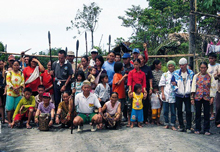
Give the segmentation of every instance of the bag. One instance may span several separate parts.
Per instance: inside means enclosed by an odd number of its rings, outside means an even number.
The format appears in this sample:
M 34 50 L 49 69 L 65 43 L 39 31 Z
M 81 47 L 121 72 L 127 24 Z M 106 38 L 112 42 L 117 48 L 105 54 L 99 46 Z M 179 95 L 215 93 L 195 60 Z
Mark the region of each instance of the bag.
M 48 131 L 49 129 L 49 125 L 48 127 L 50 119 L 49 118 L 49 114 L 45 113 L 41 113 L 39 117 L 39 130 L 42 131 Z
M 40 75 L 39 68 L 40 67 L 36 66 L 33 72 L 26 82 L 24 83 L 27 84 L 28 84 L 32 82 L 37 79 Z
M 94 83 L 97 84 L 99 83 L 100 76 L 103 70 L 102 68 L 95 80 Z

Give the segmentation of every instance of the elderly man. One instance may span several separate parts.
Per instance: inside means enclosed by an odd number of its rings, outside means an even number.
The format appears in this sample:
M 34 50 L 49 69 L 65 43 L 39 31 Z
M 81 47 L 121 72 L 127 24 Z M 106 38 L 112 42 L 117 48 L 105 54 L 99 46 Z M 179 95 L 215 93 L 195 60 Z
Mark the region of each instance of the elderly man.
M 186 120 L 187 124 L 186 127 L 186 131 L 187 133 L 191 133 L 191 121 L 192 117 L 191 108 L 190 96 L 192 84 L 194 73 L 192 70 L 188 69 L 187 68 L 187 61 L 185 58 L 181 58 L 179 61 L 180 69 L 174 71 L 173 76 L 171 80 L 172 84 L 174 87 L 175 95 L 176 99 L 176 103 L 178 115 L 178 119 L 180 127 L 178 131 L 182 132 L 185 131 L 185 127 L 183 121 L 183 116 L 182 107 L 184 101 L 186 113 Z
M 70 91 L 71 86 L 70 83 L 69 83 L 73 73 L 72 67 L 70 63 L 66 60 L 66 52 L 64 50 L 60 50 L 58 54 L 58 61 L 55 61 L 52 66 L 52 70 L 51 74 L 53 74 L 55 78 L 54 86 L 54 90 L 55 106 L 56 110 L 57 108 L 61 98 L 61 93 L 65 91 Z
M 91 55 L 92 59 L 90 59 L 90 63 L 89 64 L 90 66 L 94 66 L 95 64 L 95 59 L 98 54 L 98 53 L 97 49 L 93 49 L 89 52 L 91 52 Z
M 72 67 L 73 72 L 75 69 L 75 65 L 74 60 L 75 56 L 73 51 L 68 51 L 67 56 L 67 60 L 71 63 Z
M 76 95 L 75 100 L 75 106 L 78 106 L 78 111 L 79 111 L 78 115 L 74 118 L 73 123 L 76 126 L 78 126 L 78 132 L 79 132 L 83 130 L 83 124 L 91 122 L 91 131 L 96 131 L 96 124 L 100 124 L 102 121 L 102 112 L 101 105 L 98 99 L 95 94 L 90 93 L 91 87 L 91 83 L 87 80 L 86 80 L 83 82 L 82 91 L 84 91 Z M 99 113 L 97 114 L 96 114 L 93 112 L 95 107 L 98 108 Z

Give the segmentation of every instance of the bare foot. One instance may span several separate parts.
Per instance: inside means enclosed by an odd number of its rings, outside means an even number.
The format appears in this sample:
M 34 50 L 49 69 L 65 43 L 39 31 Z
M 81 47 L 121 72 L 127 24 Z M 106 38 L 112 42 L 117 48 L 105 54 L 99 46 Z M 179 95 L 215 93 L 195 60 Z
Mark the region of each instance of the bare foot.
M 220 124 L 219 125 L 218 123 L 217 128 L 220 128 Z
M 142 128 L 142 125 L 138 125 L 139 128 Z
M 129 127 L 132 128 L 133 128 L 133 124 Z
M 167 125 L 163 128 L 168 129 L 170 127 Z
M 177 129 L 173 126 L 170 128 L 174 131 L 177 131 Z
M 129 122 L 126 126 L 126 127 L 130 127 L 130 123 Z
M 146 125 L 148 125 L 148 122 L 145 122 Z

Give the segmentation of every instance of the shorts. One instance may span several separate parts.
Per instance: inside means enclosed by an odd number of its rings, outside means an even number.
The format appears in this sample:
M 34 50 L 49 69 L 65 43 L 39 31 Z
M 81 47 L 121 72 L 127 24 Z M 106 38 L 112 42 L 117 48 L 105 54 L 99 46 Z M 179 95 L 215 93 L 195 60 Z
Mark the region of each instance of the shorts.
M 96 113 L 85 114 L 83 113 L 79 113 L 78 116 L 79 116 L 83 119 L 83 123 L 90 123 L 91 122 L 94 115 L 96 115 Z
M 15 110 L 18 104 L 22 97 L 23 96 L 14 97 L 7 95 L 6 98 L 6 107 L 5 105 L 6 111 L 8 111 Z
M 131 114 L 131 116 L 130 121 L 135 122 L 135 121 L 142 122 L 144 121 L 143 114 L 143 109 L 139 110 L 132 109 Z
M 162 109 L 152 109 L 152 119 L 160 118 L 161 110 Z
M 33 107 L 29 107 L 27 111 L 25 113 L 21 114 L 19 113 L 15 116 L 14 121 L 16 121 L 27 120 L 30 108 L 31 109 L 35 110 L 34 109 Z

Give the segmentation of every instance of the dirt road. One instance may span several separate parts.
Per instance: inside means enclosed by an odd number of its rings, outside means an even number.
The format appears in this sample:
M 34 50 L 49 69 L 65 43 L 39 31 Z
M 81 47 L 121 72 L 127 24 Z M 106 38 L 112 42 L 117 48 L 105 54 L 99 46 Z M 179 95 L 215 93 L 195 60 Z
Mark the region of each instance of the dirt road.
M 142 152 L 151 151 L 149 152 L 161 151 L 172 152 L 170 151 L 181 152 L 202 152 L 200 151 L 209 152 L 220 152 L 220 129 L 212 128 L 213 135 L 209 136 L 183 133 L 165 129 L 161 126 L 157 126 L 149 125 L 142 128 L 136 128 L 131 129 L 124 126 L 119 130 L 98 130 L 95 132 L 90 132 L 90 127 L 87 125 L 84 126 L 84 131 L 81 133 L 77 133 L 75 129 L 72 135 L 69 129 L 53 129 L 47 132 L 40 132 L 36 127 L 28 130 L 24 128 L 20 129 L 19 128 L 11 129 L 7 128 L 7 125 L 3 125 L 0 136 L 0 151 L 34 151 L 60 151 L 64 152 L 68 151 L 99 152 L 97 151 L 106 152 L 108 151 L 113 152 Z

